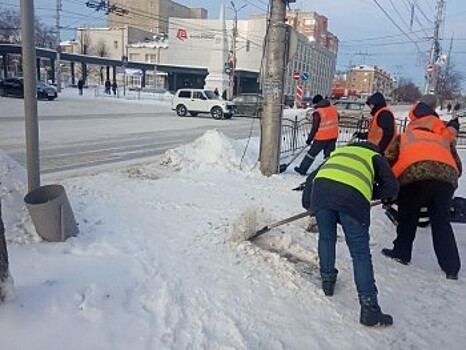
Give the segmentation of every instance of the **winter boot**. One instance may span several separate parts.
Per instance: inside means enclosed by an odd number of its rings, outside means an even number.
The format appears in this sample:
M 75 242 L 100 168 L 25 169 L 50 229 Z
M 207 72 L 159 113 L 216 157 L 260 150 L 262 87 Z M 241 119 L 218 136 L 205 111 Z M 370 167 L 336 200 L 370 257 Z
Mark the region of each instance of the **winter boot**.
M 321 273 L 322 284 L 322 288 L 326 296 L 333 296 L 336 282 L 337 278 L 338 270 L 335 269 L 335 273 Z
M 393 317 L 387 314 L 383 314 L 379 305 L 378 306 L 377 297 L 360 297 L 361 312 L 360 315 L 360 323 L 366 326 L 372 327 L 373 326 L 389 326 L 393 324 Z
M 309 155 L 310 154 L 306 154 L 301 163 L 299 166 L 300 167 L 295 167 L 294 170 L 301 175 L 305 176 L 308 170 L 311 166 L 314 160 L 314 157 Z
M 396 261 L 404 265 L 408 265 L 410 262 L 409 260 L 402 258 L 396 255 L 395 251 L 393 249 L 383 248 L 381 252 L 385 256 L 395 260 Z

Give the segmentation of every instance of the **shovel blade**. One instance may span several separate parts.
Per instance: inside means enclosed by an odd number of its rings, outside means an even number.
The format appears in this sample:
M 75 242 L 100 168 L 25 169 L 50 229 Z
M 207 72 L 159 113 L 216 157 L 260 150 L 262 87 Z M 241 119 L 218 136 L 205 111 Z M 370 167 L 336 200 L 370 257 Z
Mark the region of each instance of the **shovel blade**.
M 247 239 L 251 241 L 257 238 L 270 230 L 269 226 L 264 226 L 264 227 L 257 231 L 252 235 Z

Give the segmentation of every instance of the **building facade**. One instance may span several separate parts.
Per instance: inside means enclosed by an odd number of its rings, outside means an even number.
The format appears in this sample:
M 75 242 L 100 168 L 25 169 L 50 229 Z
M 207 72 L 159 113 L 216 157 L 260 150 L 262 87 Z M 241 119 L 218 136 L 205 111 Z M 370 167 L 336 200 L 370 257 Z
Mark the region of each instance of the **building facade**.
M 127 15 L 121 16 L 111 12 L 108 16 L 107 21 L 107 27 L 119 27 L 126 25 L 155 33 L 168 33 L 169 17 L 191 18 L 206 19 L 208 15 L 207 9 L 201 8 L 190 8 L 171 0 L 118 0 L 118 6 L 129 11 Z
M 380 68 L 377 66 L 371 66 L 361 65 L 350 68 L 347 75 L 347 82 L 346 89 L 355 90 L 357 95 L 362 98 L 369 96 L 376 92 L 380 92 L 389 99 L 392 95 L 393 89 L 395 88 L 396 82 L 391 76 L 389 72 Z
M 234 51 L 232 36 L 235 21 L 227 20 L 204 20 L 173 18 L 170 21 L 169 31 L 170 45 L 168 51 L 168 60 L 171 64 L 199 66 L 208 67 L 209 71 L 223 71 L 226 63 L 230 60 L 231 52 Z M 298 46 L 296 54 L 291 57 L 286 69 L 285 93 L 294 96 L 298 83 L 304 87 L 304 96 L 312 96 L 318 93 L 326 96 L 330 94 L 331 87 L 335 70 L 338 46 L 338 40 L 332 33 L 320 34 L 319 40 L 314 40 L 312 36 L 308 36 L 303 33 L 297 32 Z M 258 74 L 264 66 L 264 40 L 267 24 L 266 15 L 258 15 L 237 22 L 238 34 L 236 38 L 236 65 L 235 70 L 237 78 L 233 81 L 226 75 L 222 78 L 229 81 L 230 86 L 235 85 L 233 89 L 235 94 L 243 92 L 253 92 L 258 90 Z M 293 79 L 294 72 L 308 73 L 310 79 L 298 81 Z M 224 88 L 225 84 L 214 86 L 220 90 Z M 225 29 L 227 34 L 223 34 Z

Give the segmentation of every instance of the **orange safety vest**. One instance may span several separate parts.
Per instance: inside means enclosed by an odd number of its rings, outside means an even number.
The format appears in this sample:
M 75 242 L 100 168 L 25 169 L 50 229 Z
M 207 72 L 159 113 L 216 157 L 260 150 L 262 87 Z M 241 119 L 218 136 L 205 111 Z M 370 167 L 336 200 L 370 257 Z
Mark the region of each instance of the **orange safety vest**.
M 386 107 L 382 108 L 376 112 L 369 126 L 368 135 L 368 136 L 367 140 L 372 143 L 378 146 L 383 136 L 383 130 L 378 124 L 378 118 L 381 113 L 385 111 L 391 112 L 390 108 Z M 394 134 L 387 147 L 387 149 L 389 148 L 392 143 L 394 139 L 398 134 L 396 124 L 394 119 L 393 122 L 393 126 Z
M 450 148 L 450 142 L 447 136 L 422 129 L 412 129 L 401 134 L 399 156 L 397 162 L 392 166 L 392 170 L 396 177 L 400 177 L 409 166 L 421 161 L 434 161 L 444 163 L 452 167 L 458 171 L 458 169 Z
M 426 129 L 430 130 L 435 133 L 442 135 L 448 138 L 451 143 L 457 136 L 457 130 L 451 127 L 447 127 L 444 122 L 437 117 L 432 115 L 428 115 L 417 119 L 414 116 L 414 120 L 410 115 L 411 122 L 407 126 L 406 130 L 421 129 Z
M 338 128 L 338 113 L 334 106 L 329 106 L 327 107 L 319 108 L 314 111 L 320 115 L 320 121 L 319 128 L 315 135 L 314 140 L 326 140 L 337 139 L 339 131 Z

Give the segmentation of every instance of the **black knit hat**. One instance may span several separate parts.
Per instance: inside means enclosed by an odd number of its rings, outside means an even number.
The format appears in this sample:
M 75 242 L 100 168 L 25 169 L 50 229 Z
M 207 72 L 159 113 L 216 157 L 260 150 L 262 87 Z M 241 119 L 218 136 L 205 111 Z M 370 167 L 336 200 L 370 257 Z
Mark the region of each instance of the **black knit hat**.
M 323 99 L 323 97 L 319 94 L 318 94 L 314 96 L 312 100 L 312 102 L 314 105 L 320 103 Z

